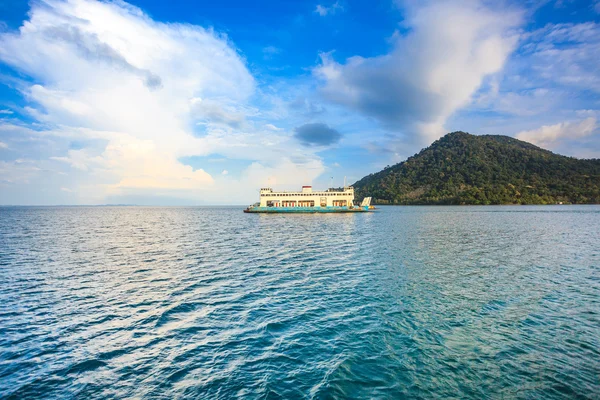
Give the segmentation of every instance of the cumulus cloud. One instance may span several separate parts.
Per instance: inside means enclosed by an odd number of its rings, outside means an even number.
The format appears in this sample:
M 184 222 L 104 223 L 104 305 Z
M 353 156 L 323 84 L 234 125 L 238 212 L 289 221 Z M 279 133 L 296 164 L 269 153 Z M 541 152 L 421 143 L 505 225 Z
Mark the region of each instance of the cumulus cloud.
M 213 100 L 204 100 L 200 98 L 193 98 L 191 101 L 192 112 L 196 115 L 196 117 L 208 123 L 223 124 L 235 128 L 240 128 L 244 122 L 245 118 L 244 114 L 238 111 L 233 107 L 222 104 L 222 102 Z
M 180 154 L 189 151 L 201 153 L 206 151 L 204 144 L 190 135 L 189 130 L 193 115 L 188 99 L 200 94 L 206 97 L 244 98 L 251 94 L 255 83 L 241 59 L 225 39 L 209 30 L 193 26 L 159 24 L 149 19 L 139 10 L 121 3 L 106 3 L 83 0 L 33 2 L 29 21 L 16 33 L 3 33 L 0 37 L 0 59 L 31 76 L 38 82 L 24 91 L 32 105 L 29 109 L 31 115 L 47 126 L 60 126 L 63 133 L 71 128 L 78 128 L 82 138 L 101 138 L 109 141 L 104 152 L 92 158 L 84 151 L 70 153 L 62 157 L 74 167 L 83 170 L 96 169 L 118 181 L 110 187 L 159 187 L 170 186 L 187 188 L 195 184 L 209 185 L 213 179 L 202 170 L 192 171 L 177 161 Z M 217 112 L 213 103 L 209 117 L 226 118 Z
M 94 202 L 123 193 L 155 193 L 157 189 L 190 191 L 192 198 L 212 196 L 218 202 L 231 194 L 231 190 L 248 190 L 265 183 L 271 173 L 275 178 L 279 164 L 286 164 L 288 172 L 306 167 L 289 161 L 296 154 L 311 159 L 310 179 L 314 179 L 323 169 L 322 161 L 308 149 L 296 149 L 292 138 L 283 132 L 277 135 L 263 123 L 264 131 L 246 123 L 246 112 L 252 108 L 248 103 L 255 92 L 256 83 L 243 60 L 227 37 L 212 30 L 193 25 L 158 23 L 138 9 L 122 1 L 101 2 L 89 0 L 47 0 L 31 3 L 29 18 L 18 31 L 3 31 L 0 35 L 0 60 L 29 78 L 18 85 L 29 105 L 23 108 L 35 122 L 35 127 L 25 133 L 52 141 L 50 161 L 72 169 L 76 174 L 85 174 L 86 188 L 76 193 L 93 193 Z M 205 156 L 211 154 L 252 161 L 254 166 L 242 175 L 264 181 L 243 181 L 248 188 L 232 184 L 230 175 L 213 177 L 202 169 L 183 164 L 180 159 L 194 155 Z M 85 144 L 93 141 L 94 146 L 77 150 L 60 147 L 71 140 Z M 16 165 L 4 163 L 2 171 L 8 177 Z M 197 130 L 199 124 L 203 125 L 201 135 Z
M 322 63 L 313 71 L 323 82 L 322 92 L 328 99 L 376 118 L 389 127 L 400 129 L 409 134 L 417 132 L 425 143 L 442 136 L 446 119 L 456 111 L 470 102 L 473 94 L 481 85 L 484 78 L 501 70 L 508 56 L 516 46 L 518 37 L 514 30 L 522 21 L 521 12 L 489 8 L 479 1 L 441 1 L 409 2 L 405 3 L 407 34 L 394 34 L 391 40 L 392 48 L 390 52 L 380 56 L 367 58 L 358 56 L 349 58 L 343 63 L 336 62 L 330 54 L 322 54 L 321 59 Z
M 82 57 L 94 61 L 99 61 L 139 76 L 149 88 L 158 88 L 161 84 L 161 78 L 150 71 L 133 65 L 117 50 L 99 39 L 97 34 L 93 32 L 86 32 L 75 25 L 52 25 L 44 27 L 44 36 L 49 39 L 59 41 L 63 45 L 71 47 Z
M 551 147 L 557 142 L 564 139 L 573 139 L 580 138 L 592 135 L 596 129 L 597 125 L 596 118 L 590 117 L 579 122 L 564 122 L 553 125 L 545 125 L 537 129 L 519 132 L 516 136 L 519 139 L 542 146 Z
M 316 7 L 314 12 L 318 14 L 323 17 L 328 15 L 332 15 L 340 11 L 343 11 L 344 9 L 343 5 L 338 0 L 330 6 L 326 6 L 319 4 Z
M 324 146 L 336 143 L 340 140 L 342 135 L 336 130 L 323 123 L 308 123 L 310 124 L 305 124 L 294 129 L 294 137 L 300 141 L 304 146 Z
M 69 150 L 67 156 L 54 156 L 49 158 L 56 161 L 64 162 L 68 164 L 72 167 L 76 169 L 84 171 L 88 171 L 91 164 L 96 163 L 102 163 L 102 158 L 98 157 L 92 157 L 85 149 L 78 150 Z

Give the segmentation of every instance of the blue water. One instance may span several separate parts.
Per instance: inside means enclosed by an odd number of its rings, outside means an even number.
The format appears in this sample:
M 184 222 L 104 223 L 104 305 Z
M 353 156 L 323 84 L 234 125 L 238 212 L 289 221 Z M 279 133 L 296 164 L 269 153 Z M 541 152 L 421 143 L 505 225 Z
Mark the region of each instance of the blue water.
M 16 399 L 55 398 L 109 399 L 118 398 L 170 399 L 381 398 L 524 398 L 529 399 L 600 398 L 600 206 L 505 207 L 382 207 L 378 213 L 345 214 L 263 215 L 242 213 L 242 208 L 162 208 L 128 207 L 0 208 L 0 398 Z

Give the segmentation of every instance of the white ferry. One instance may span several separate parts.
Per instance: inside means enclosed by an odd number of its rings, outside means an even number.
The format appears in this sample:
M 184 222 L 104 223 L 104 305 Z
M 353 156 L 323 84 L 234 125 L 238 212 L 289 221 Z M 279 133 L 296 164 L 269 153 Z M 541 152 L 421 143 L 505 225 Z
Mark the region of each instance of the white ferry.
M 354 203 L 354 188 L 350 186 L 346 186 L 342 189 L 330 189 L 322 191 L 313 191 L 312 186 L 302 186 L 302 192 L 275 191 L 271 188 L 260 188 L 260 202 L 253 204 L 243 211 L 249 213 L 305 213 L 328 212 L 360 212 L 371 211 L 375 208 L 370 205 L 371 197 L 366 197 L 359 206 Z

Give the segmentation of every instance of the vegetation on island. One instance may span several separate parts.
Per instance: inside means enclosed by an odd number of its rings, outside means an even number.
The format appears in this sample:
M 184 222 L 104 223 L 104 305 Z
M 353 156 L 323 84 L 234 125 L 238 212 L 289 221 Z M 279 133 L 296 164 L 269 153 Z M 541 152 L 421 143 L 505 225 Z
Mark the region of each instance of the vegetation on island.
M 540 204 L 581 204 L 600 203 L 600 159 L 579 159 L 558 155 L 529 143 L 502 135 L 473 135 L 463 132 L 454 132 L 448 134 L 405 161 L 363 178 L 353 185 L 359 200 L 366 196 L 371 196 L 375 204 L 432 205 Z

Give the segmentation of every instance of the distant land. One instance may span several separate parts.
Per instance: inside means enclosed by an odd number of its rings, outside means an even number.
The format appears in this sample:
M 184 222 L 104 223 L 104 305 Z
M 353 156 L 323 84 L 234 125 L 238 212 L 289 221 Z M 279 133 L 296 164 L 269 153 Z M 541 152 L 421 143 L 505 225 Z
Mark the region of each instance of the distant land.
M 539 204 L 600 204 L 600 159 L 580 159 L 559 155 L 526 142 L 502 135 L 472 135 L 461 131 L 450 133 L 405 161 L 364 177 L 353 185 L 359 200 L 366 196 L 371 196 L 375 204 L 432 205 Z

